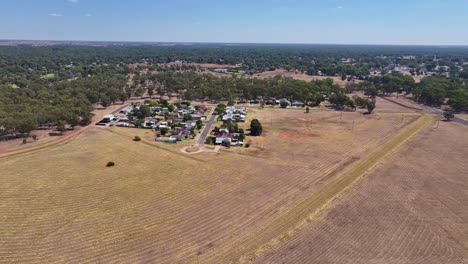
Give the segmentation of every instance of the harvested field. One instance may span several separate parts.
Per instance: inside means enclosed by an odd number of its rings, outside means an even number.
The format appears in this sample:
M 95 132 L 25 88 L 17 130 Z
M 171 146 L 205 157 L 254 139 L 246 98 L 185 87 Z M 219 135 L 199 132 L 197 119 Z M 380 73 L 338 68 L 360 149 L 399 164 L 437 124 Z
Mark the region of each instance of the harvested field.
M 164 63 L 159 65 L 166 66 L 183 66 L 181 65 L 188 66 L 194 66 L 204 68 L 216 68 L 223 69 L 234 68 L 239 67 L 239 65 L 227 64 L 220 64 L 202 63 L 196 63 L 178 62 L 172 62 L 168 63 Z
M 314 76 L 308 75 L 304 73 L 299 72 L 289 71 L 281 69 L 277 70 L 264 72 L 257 74 L 253 75 L 252 78 L 265 78 L 274 77 L 278 75 L 284 76 L 287 77 L 291 77 L 295 79 L 307 81 L 328 79 L 327 78 L 333 79 L 334 82 L 342 86 L 345 86 L 348 82 L 349 81 L 344 81 L 338 76 Z M 358 82 L 360 81 L 356 80 L 352 82 Z
M 468 140 L 466 127 L 453 123 L 443 122 L 438 129 L 429 128 L 399 153 L 391 157 L 390 161 L 363 179 L 351 190 L 338 199 L 333 207 L 321 218 L 315 219 L 304 228 L 258 259 L 255 263 L 468 263 L 468 179 L 466 157 L 468 149 Z
M 152 133 L 148 131 L 120 128 L 90 130 L 71 141 L 37 152 L 0 159 L 1 171 L 8 172 L 0 175 L 0 258 L 6 262 L 52 263 L 73 262 L 117 262 L 124 263 L 147 262 L 169 263 L 193 261 L 216 263 L 226 263 L 243 257 L 303 220 L 310 212 L 297 207 L 318 193 L 320 188 L 338 180 L 338 176 L 350 166 L 365 161 L 367 156 L 417 118 L 414 114 L 403 115 L 387 113 L 364 116 L 358 113 L 339 113 L 332 111 L 319 111 L 307 114 L 300 111 L 277 109 L 252 109 L 251 116 L 262 121 L 266 137 L 254 138 L 251 149 L 244 149 L 240 154 L 227 151 L 192 155 L 182 153 L 179 146 L 151 142 Z M 142 136 L 142 142 L 132 142 L 134 135 Z M 108 161 L 115 161 L 115 167 L 105 168 Z M 263 233 L 265 226 L 277 228 Z M 300 209 L 300 214 L 291 214 L 295 208 Z
M 397 102 L 401 104 L 398 104 L 393 102 L 389 100 L 384 99 L 380 97 L 376 97 L 376 107 L 375 111 L 377 112 L 386 113 L 395 113 L 414 112 L 419 110 L 414 106 L 401 100 L 399 100 L 403 102 Z

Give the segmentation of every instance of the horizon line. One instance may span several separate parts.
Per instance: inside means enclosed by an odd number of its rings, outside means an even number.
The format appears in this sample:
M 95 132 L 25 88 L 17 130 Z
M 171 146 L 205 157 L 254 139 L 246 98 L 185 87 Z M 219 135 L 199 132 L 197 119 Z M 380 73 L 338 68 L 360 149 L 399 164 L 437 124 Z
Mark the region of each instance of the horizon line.
M 325 45 L 348 46 L 353 46 L 351 45 L 360 46 L 399 46 L 432 47 L 468 47 L 468 44 L 390 44 L 350 43 L 325 43 L 287 42 L 223 42 L 205 41 L 207 42 L 199 41 L 149 41 L 127 40 L 64 40 L 42 39 L 1 39 L 0 37 L 0 42 L 16 42 L 14 41 L 23 42 L 71 42 L 69 43 L 77 42 L 100 43 L 122 43 L 145 44 L 223 44 L 246 45 L 250 44 L 279 45 Z

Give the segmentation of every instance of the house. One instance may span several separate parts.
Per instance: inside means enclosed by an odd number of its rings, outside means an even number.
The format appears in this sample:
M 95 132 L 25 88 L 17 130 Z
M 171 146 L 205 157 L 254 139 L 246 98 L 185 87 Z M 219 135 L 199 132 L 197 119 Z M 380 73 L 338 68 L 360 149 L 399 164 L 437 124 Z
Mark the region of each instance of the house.
M 146 122 L 145 122 L 144 126 L 146 127 L 150 127 L 152 128 L 156 126 L 157 122 L 157 120 L 150 120 Z
M 161 142 L 176 143 L 177 141 L 176 137 L 172 136 L 160 136 L 162 137 L 157 137 L 156 140 L 157 141 Z
M 219 134 L 216 138 L 215 144 L 218 145 L 230 145 L 232 141 L 232 136 L 231 134 L 221 133 L 223 134 Z
M 197 114 L 193 114 L 191 115 L 193 120 L 197 121 L 202 119 L 202 115 L 199 113 L 195 113 Z
M 127 115 L 132 112 L 133 108 L 134 107 L 127 107 L 129 108 L 122 109 L 119 113 Z
M 102 121 L 107 122 L 111 122 L 115 117 L 114 115 L 110 114 L 111 115 L 107 115 L 103 117 Z
M 294 100 L 291 104 L 292 106 L 303 107 L 304 107 L 305 104 L 303 102 L 296 100 Z
M 119 127 L 129 127 L 129 124 L 126 122 L 120 122 L 116 125 Z
M 191 123 L 187 124 L 185 129 L 184 129 L 178 134 L 177 139 L 180 140 L 186 139 L 190 136 L 192 128 L 195 126 L 195 123 Z
M 278 102 L 276 103 L 280 104 L 285 102 L 285 104 L 286 102 L 288 106 L 291 106 L 292 103 L 290 101 L 285 98 L 281 99 L 276 101 Z
M 228 69 L 214 69 L 214 72 L 221 73 L 228 73 Z
M 232 114 L 225 114 L 224 116 L 223 114 L 222 121 L 234 120 L 234 118 Z

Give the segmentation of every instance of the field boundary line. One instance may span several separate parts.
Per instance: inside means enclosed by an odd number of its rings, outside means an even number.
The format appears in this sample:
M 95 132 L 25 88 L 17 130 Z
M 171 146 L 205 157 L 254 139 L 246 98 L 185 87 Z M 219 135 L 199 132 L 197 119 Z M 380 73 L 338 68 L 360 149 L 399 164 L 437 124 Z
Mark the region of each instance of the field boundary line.
M 202 262 L 217 263 L 250 263 L 301 229 L 319 215 L 331 208 L 333 202 L 348 190 L 360 179 L 367 175 L 377 166 L 384 162 L 383 159 L 396 151 L 403 145 L 429 125 L 433 123 L 433 115 L 423 114 L 420 117 L 401 129 L 397 134 L 389 139 L 381 147 L 342 172 L 338 177 L 307 197 L 283 215 L 275 219 L 269 224 L 258 231 L 248 235 L 234 242 L 234 243 L 211 253 L 211 255 L 201 256 L 197 259 L 192 259 L 194 263 Z
M 384 96 L 378 96 L 381 98 L 388 101 L 403 107 L 414 110 L 419 111 L 423 111 L 423 109 L 419 107 L 411 105 L 407 105 L 405 104 L 392 99 Z

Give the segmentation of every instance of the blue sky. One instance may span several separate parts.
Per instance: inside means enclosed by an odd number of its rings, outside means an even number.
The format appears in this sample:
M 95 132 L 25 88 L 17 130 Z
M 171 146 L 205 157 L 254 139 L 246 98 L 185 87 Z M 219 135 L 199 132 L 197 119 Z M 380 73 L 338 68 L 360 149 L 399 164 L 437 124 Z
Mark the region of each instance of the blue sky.
M 302 0 L 116 0 L 0 0 L 0 39 L 80 40 L 200 42 L 309 43 L 360 44 L 468 45 L 468 0 Z

